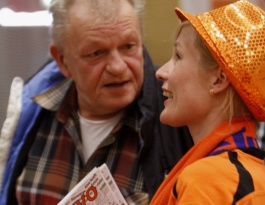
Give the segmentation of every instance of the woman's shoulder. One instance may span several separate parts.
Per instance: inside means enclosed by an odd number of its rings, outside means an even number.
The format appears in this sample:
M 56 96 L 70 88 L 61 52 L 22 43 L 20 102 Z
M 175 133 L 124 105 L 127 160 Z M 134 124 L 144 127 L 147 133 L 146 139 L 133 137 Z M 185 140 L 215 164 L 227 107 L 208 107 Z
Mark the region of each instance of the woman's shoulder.
M 229 178 L 234 177 L 238 175 L 237 171 L 232 163 L 229 161 L 227 152 L 223 152 L 223 153 L 217 155 L 211 156 L 206 157 L 199 160 L 198 160 L 185 168 L 184 169 L 181 173 L 179 177 L 180 178 L 191 180 L 193 183 L 197 181 L 199 182 L 207 180 L 208 181 L 212 180 L 216 180 L 218 178 Z

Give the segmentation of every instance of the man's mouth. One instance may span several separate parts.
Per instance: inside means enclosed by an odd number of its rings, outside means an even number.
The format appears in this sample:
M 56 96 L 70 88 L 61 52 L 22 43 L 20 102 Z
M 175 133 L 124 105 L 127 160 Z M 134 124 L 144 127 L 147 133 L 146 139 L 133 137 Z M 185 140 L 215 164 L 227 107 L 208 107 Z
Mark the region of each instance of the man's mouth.
M 107 87 L 121 87 L 128 83 L 130 81 L 125 81 L 123 82 L 111 83 L 104 85 Z

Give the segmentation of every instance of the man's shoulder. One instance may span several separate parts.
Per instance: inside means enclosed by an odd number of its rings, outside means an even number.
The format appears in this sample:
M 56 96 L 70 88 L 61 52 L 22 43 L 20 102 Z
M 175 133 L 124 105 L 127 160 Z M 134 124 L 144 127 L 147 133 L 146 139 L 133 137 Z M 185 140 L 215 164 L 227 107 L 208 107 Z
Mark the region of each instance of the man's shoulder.
M 33 94 L 37 94 L 40 92 L 45 91 L 51 88 L 56 85 L 60 82 L 65 79 L 65 78 L 60 71 L 55 61 L 54 60 L 50 60 L 42 66 L 37 72 L 28 79 L 25 85 L 25 89 L 29 89 Z

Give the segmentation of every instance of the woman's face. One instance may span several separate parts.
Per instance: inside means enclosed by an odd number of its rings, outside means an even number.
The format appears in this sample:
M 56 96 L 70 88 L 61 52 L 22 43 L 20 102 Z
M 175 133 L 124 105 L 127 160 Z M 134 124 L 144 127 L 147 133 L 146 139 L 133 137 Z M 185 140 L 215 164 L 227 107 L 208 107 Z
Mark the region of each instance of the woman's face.
M 195 46 L 195 31 L 192 26 L 185 25 L 180 32 L 175 41 L 172 58 L 156 72 L 156 77 L 163 82 L 162 88 L 164 94 L 167 98 L 164 102 L 164 109 L 160 116 L 160 121 L 165 124 L 176 126 L 191 125 L 197 122 L 205 116 L 207 112 L 207 101 L 206 99 L 209 95 L 209 90 L 206 85 L 207 78 L 202 78 L 203 69 L 200 62 L 200 55 L 199 51 Z

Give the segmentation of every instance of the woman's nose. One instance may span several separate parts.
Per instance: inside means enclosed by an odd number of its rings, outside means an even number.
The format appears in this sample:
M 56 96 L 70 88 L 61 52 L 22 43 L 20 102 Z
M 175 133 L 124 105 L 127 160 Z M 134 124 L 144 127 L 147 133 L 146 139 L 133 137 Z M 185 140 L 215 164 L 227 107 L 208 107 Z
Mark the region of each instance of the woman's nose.
M 163 81 L 167 80 L 169 71 L 169 62 L 167 62 L 167 63 L 160 67 L 156 72 L 156 78 L 161 81 Z

